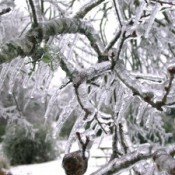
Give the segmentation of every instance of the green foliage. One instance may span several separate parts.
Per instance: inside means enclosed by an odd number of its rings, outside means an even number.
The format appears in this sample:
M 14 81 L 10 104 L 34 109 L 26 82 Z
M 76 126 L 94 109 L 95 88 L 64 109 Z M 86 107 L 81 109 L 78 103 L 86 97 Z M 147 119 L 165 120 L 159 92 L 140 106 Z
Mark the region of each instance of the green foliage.
M 51 127 L 47 126 L 43 126 L 35 129 L 32 125 L 25 121 L 19 121 L 15 123 L 10 123 L 7 127 L 6 134 L 3 141 L 3 150 L 5 154 L 6 154 L 12 165 L 27 164 L 44 162 L 55 159 L 57 155 L 56 147 L 56 143 L 52 136 L 52 131 Z

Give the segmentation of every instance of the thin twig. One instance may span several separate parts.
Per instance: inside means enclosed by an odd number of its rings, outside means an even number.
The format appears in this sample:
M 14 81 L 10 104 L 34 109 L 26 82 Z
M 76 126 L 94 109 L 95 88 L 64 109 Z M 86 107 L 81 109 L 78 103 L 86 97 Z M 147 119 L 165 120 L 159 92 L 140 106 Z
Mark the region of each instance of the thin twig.
M 83 18 L 87 13 L 100 4 L 106 0 L 94 0 L 96 1 L 92 1 L 92 2 L 87 4 L 83 7 L 81 7 L 83 8 L 79 10 L 79 12 L 73 17 L 79 18 Z
M 33 17 L 33 26 L 36 27 L 38 26 L 38 23 L 36 13 L 35 7 L 33 1 L 34 0 L 27 0 L 29 1 L 29 5 L 30 5 Z
M 77 97 L 77 100 L 80 106 L 85 113 L 84 118 L 85 121 L 91 113 L 92 115 L 92 112 L 85 107 L 81 101 L 78 90 L 79 86 L 74 85 L 75 93 Z
M 121 30 L 119 30 L 115 35 L 114 37 L 108 44 L 105 48 L 104 51 L 104 53 L 108 52 L 118 40 L 119 39 L 121 34 Z
M 122 27 L 122 23 L 118 12 L 117 6 L 115 1 L 117 0 L 113 0 L 115 10 L 119 21 L 120 27 Z
M 170 74 L 169 83 L 168 81 L 168 86 L 165 87 L 165 93 L 162 99 L 162 102 L 164 102 L 164 105 L 166 103 L 168 94 L 169 94 L 170 90 L 172 86 L 172 82 L 174 78 L 174 75 L 172 74 Z
M 89 137 L 86 136 L 86 140 L 84 143 L 79 132 L 76 132 L 77 137 L 80 143 L 82 151 L 82 155 L 83 159 L 86 159 L 85 153 L 89 142 L 89 140 L 90 142 Z
M 94 115 L 94 118 L 97 122 L 101 128 L 104 132 L 106 134 L 108 134 L 100 121 L 98 120 L 97 113 Z

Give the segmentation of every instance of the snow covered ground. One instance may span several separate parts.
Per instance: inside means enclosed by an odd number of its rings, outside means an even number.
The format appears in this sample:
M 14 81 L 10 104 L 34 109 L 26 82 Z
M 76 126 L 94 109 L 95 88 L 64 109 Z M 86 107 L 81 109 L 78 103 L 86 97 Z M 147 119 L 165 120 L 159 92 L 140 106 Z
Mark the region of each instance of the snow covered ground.
M 62 156 L 60 157 L 56 160 L 44 163 L 28 165 L 22 165 L 9 168 L 13 175 L 65 175 L 64 170 L 62 167 L 62 159 L 64 155 L 60 155 Z M 91 152 L 90 154 L 91 156 L 88 162 L 88 167 L 87 171 L 85 175 L 88 175 L 96 170 L 100 168 L 100 166 L 107 162 L 105 158 L 100 158 L 96 159 L 92 156 L 96 155 L 96 156 L 101 154 L 102 156 L 104 155 L 103 152 L 98 149 L 98 145 L 99 144 L 95 143 L 92 148 L 90 152 Z M 73 151 L 77 150 L 78 146 L 77 144 L 73 144 L 71 151 Z
M 64 170 L 62 167 L 61 162 L 63 161 L 60 159 L 46 163 L 37 164 L 29 165 L 25 165 L 14 167 L 13 167 L 9 170 L 11 171 L 13 175 L 65 175 Z M 101 167 L 96 167 L 91 164 L 90 164 L 86 173 L 86 175 L 88 175 L 92 172 Z
M 28 165 L 22 165 L 9 168 L 13 175 L 65 175 L 64 169 L 62 167 L 62 159 L 64 155 L 62 155 L 56 160 L 44 163 Z M 107 160 L 106 159 L 104 156 L 104 152 L 98 148 L 99 146 L 99 140 L 96 140 L 93 145 L 90 152 L 90 158 L 88 162 L 88 168 L 86 173 L 84 174 L 87 175 L 88 175 L 100 168 L 103 164 L 105 164 Z M 105 142 L 101 142 L 101 146 L 105 147 L 109 146 L 109 142 L 111 138 L 105 138 L 104 141 Z M 75 144 L 73 144 L 71 151 L 73 151 L 77 150 L 78 146 L 77 143 Z M 96 156 L 101 156 L 104 158 L 93 158 Z M 122 173 L 122 175 L 126 175 L 128 173 Z
M 60 157 L 56 160 L 44 163 L 28 165 L 23 165 L 19 166 L 11 167 L 10 171 L 11 171 L 13 175 L 65 175 L 64 170 L 62 167 L 62 159 L 64 155 L 60 155 L 62 156 Z M 100 153 L 103 157 L 103 153 L 98 149 L 97 148 L 97 144 L 94 144 L 90 154 L 91 156 L 88 162 L 88 167 L 87 171 L 85 175 L 88 175 L 96 170 L 100 168 L 100 166 L 104 164 L 106 161 L 106 159 L 104 158 L 96 159 L 92 156 L 96 155 L 100 155 Z M 77 150 L 77 146 L 78 145 L 74 144 L 71 151 L 73 151 Z

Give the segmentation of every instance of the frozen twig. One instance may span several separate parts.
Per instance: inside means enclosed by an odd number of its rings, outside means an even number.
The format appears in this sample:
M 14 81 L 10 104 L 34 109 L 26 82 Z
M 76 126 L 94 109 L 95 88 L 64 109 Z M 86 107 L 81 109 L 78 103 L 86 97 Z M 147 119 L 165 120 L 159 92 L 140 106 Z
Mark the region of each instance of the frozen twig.
M 97 116 L 98 113 L 96 111 L 96 115 L 95 113 L 94 118 L 97 122 L 100 127 L 104 132 L 106 135 L 107 133 L 107 132 L 103 126 L 103 123 L 100 121 L 99 120 Z
M 94 0 L 92 1 L 91 1 L 82 7 L 77 13 L 74 17 L 77 18 L 83 18 L 87 13 L 100 4 L 106 0 Z
M 156 4 L 155 8 L 153 9 L 151 14 L 150 19 L 149 19 L 147 28 L 145 32 L 145 38 L 148 38 L 148 36 L 153 24 L 157 14 L 160 10 L 161 8 L 160 4 Z
M 160 0 L 151 0 L 151 2 L 160 3 L 160 5 L 166 4 L 172 6 L 173 5 L 174 7 L 175 3 L 171 2 L 168 2 Z
M 113 2 L 116 14 L 117 14 L 118 22 L 119 20 L 120 27 L 122 27 L 122 22 L 123 22 L 121 18 L 121 15 L 119 10 L 120 10 L 118 7 L 118 0 L 117 1 L 116 3 L 116 0 L 113 0 Z
M 30 7 L 32 12 L 33 22 L 33 27 L 37 27 L 38 26 L 38 22 L 36 12 L 35 6 L 33 0 L 28 0 L 29 2 Z
M 108 44 L 105 48 L 104 51 L 104 53 L 107 53 L 113 46 L 118 40 L 119 39 L 121 34 L 121 30 L 119 30 L 115 35 L 114 37 Z
M 85 113 L 84 118 L 84 120 L 88 118 L 88 116 L 93 114 L 94 112 L 94 108 L 90 102 L 88 97 L 87 88 L 83 82 L 82 84 L 78 85 L 79 86 L 74 85 L 75 91 L 76 97 L 77 95 L 77 100 L 82 109 Z
M 85 153 L 87 148 L 90 141 L 88 136 L 86 136 L 86 140 L 84 141 L 83 141 L 79 132 L 76 132 L 77 137 L 81 146 L 83 157 L 84 158 L 86 158 Z

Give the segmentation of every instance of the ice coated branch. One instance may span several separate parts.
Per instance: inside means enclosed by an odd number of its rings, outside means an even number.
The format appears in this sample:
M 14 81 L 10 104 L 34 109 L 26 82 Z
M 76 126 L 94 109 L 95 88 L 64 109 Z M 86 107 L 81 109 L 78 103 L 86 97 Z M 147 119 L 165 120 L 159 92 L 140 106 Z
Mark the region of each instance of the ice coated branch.
M 28 0 L 29 2 L 29 4 L 31 8 L 33 20 L 33 24 L 34 26 L 38 26 L 38 22 L 36 13 L 35 6 L 33 2 L 33 0 Z
M 153 89 L 152 91 L 150 86 L 150 90 L 145 88 L 140 82 L 127 71 L 123 64 L 122 60 L 118 60 L 118 56 L 117 52 L 113 49 L 115 51 L 109 52 L 110 56 L 112 54 L 114 60 L 117 60 L 115 64 L 114 71 L 114 72 L 119 79 L 133 92 L 133 95 L 138 95 L 142 99 L 153 107 L 161 111 L 162 111 L 162 107 L 167 104 L 167 96 L 169 93 L 171 88 L 172 82 L 174 78 L 175 70 L 175 65 L 172 65 L 167 68 L 168 72 L 169 72 L 170 76 L 169 82 L 167 86 L 165 86 L 165 92 L 163 98 L 159 101 L 154 101 L 155 95 Z
M 160 166 L 161 170 L 167 171 L 171 174 L 169 175 L 174 175 L 175 173 L 175 159 L 174 159 L 165 151 L 167 150 L 171 153 L 170 147 L 174 147 L 175 145 L 171 146 L 173 145 L 167 146 L 162 152 L 162 148 L 157 148 L 157 146 L 154 147 L 153 145 L 142 145 L 137 148 L 137 150 L 130 153 L 119 158 L 116 158 L 98 170 L 94 172 L 91 174 L 89 175 L 111 175 L 116 173 L 127 168 L 129 168 L 140 161 L 143 160 L 150 158 L 154 158 L 152 159 L 156 162 L 157 166 Z
M 175 175 L 175 160 L 170 154 L 169 155 L 165 149 L 160 149 L 158 150 L 154 153 L 153 158 L 157 166 L 159 171 L 165 171 L 169 173 L 171 175 Z
M 86 158 L 85 153 L 89 143 L 90 142 L 89 137 L 86 136 L 86 139 L 84 143 L 79 132 L 76 133 L 78 139 L 81 146 L 82 151 L 82 155 L 84 159 Z
M 86 22 L 82 20 L 78 20 L 77 18 L 61 18 L 53 20 L 52 20 L 39 24 L 39 26 L 31 29 L 26 33 L 26 35 L 18 39 L 12 40 L 9 42 L 4 44 L 0 49 L 0 64 L 10 61 L 18 56 L 30 56 L 34 50 L 36 45 L 42 41 L 42 39 L 47 39 L 51 36 L 53 36 L 61 34 L 68 34 L 79 33 L 85 35 L 90 42 L 90 43 L 92 47 L 96 52 L 98 56 L 101 56 L 102 54 L 103 47 L 97 32 L 95 30 L 92 26 L 89 25 L 88 26 Z

